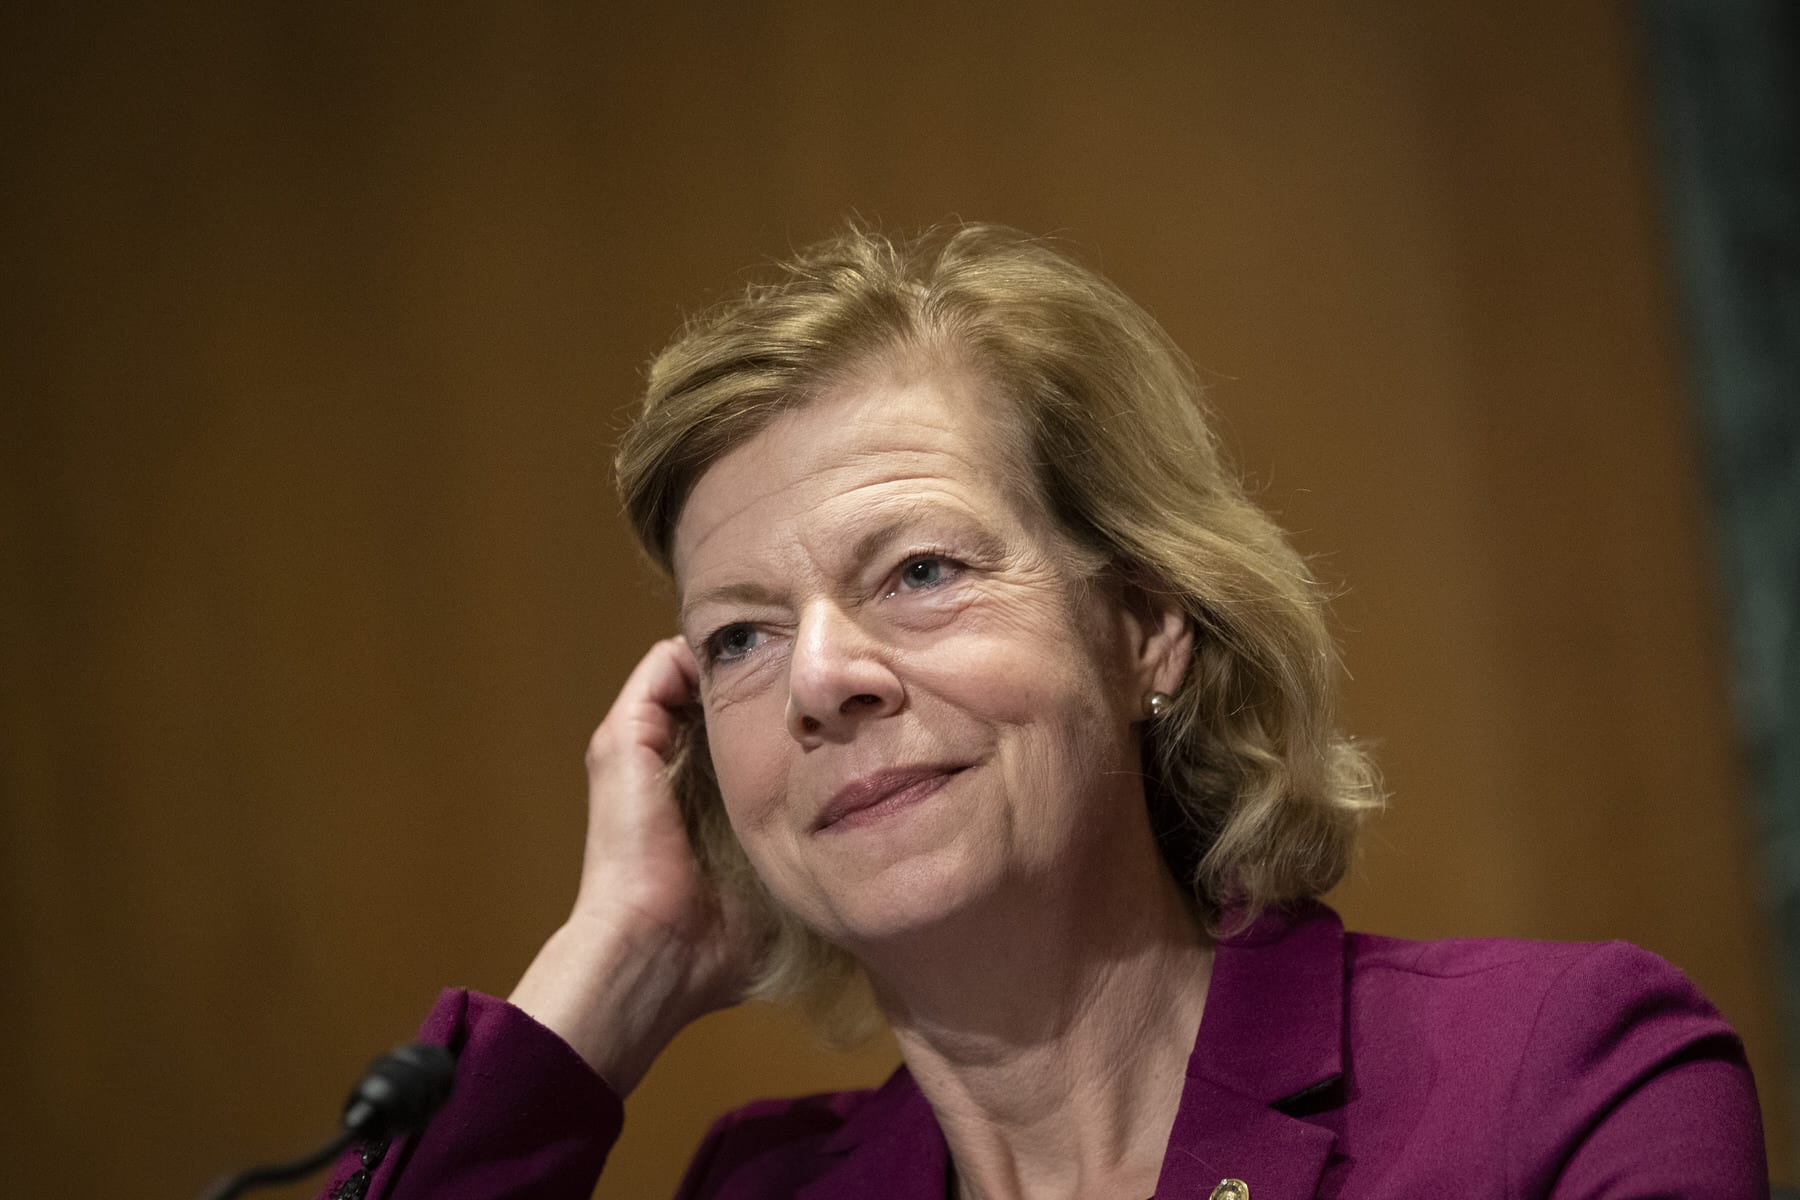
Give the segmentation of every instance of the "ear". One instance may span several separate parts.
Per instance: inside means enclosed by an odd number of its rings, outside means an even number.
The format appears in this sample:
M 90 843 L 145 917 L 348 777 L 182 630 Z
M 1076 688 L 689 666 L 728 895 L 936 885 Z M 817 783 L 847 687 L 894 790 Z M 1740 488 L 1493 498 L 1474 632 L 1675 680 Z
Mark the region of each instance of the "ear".
M 1136 581 L 1125 581 L 1123 589 L 1125 625 L 1131 657 L 1131 680 L 1136 689 L 1135 703 L 1142 705 L 1152 693 L 1176 694 L 1191 665 L 1195 640 L 1194 624 L 1173 591 Z

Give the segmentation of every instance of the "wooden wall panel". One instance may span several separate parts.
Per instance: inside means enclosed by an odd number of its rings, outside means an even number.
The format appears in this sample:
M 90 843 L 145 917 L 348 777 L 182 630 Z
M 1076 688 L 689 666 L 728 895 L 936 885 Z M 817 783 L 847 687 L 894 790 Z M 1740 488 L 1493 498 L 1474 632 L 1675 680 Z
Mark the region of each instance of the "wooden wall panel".
M 183 17 L 117 7 L 5 17 L 9 342 L 0 689 L 0 1016 L 14 1105 L 0 1141 L 20 1194 L 183 1194 L 226 1165 L 295 1151 L 324 1130 L 361 1062 L 406 1034 L 443 983 L 505 991 L 568 901 L 579 849 L 581 745 L 640 647 L 670 625 L 668 598 L 645 580 L 614 510 L 606 463 L 644 362 L 687 308 L 728 289 L 737 269 L 815 237 L 852 209 L 902 228 L 961 214 L 1063 235 L 1156 312 L 1204 369 L 1240 460 L 1343 596 L 1338 608 L 1356 730 L 1379 738 L 1396 801 L 1339 901 L 1354 921 L 1392 933 L 1633 938 L 1688 968 L 1748 1037 L 1775 1131 L 1788 1125 L 1764 945 L 1724 703 L 1720 634 L 1629 26 L 1604 5 L 830 5 L 793 0 L 760 6 L 662 5 L 654 12 L 240 8 Z M 888 1056 L 827 1057 L 780 1014 L 739 1011 L 697 1025 L 634 1098 L 611 1195 L 663 1194 L 713 1112 L 743 1097 L 878 1078 Z

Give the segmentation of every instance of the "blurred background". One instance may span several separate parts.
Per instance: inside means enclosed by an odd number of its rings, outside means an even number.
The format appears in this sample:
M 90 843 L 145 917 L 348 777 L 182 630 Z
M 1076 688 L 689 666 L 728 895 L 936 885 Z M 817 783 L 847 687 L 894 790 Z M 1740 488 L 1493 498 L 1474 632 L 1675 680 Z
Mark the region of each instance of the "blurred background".
M 0 530 L 0 1061 L 10 1098 L 0 1140 L 11 1195 L 188 1196 L 224 1168 L 296 1154 L 328 1134 L 345 1091 L 371 1055 L 406 1038 L 445 984 L 505 994 L 572 899 L 583 821 L 583 743 L 641 649 L 672 627 L 671 599 L 640 567 L 611 490 L 609 459 L 649 358 L 687 311 L 740 287 L 744 270 L 826 233 L 852 211 L 899 231 L 954 217 L 1006 222 L 1059 238 L 1157 314 L 1203 370 L 1238 463 L 1335 588 L 1353 731 L 1376 739 L 1395 799 L 1335 900 L 1352 926 L 1402 935 L 1635 940 L 1686 969 L 1744 1035 L 1760 1084 L 1776 1178 L 1798 1174 L 1783 1008 L 1793 884 L 1776 778 L 1782 707 L 1746 708 L 1752 564 L 1770 543 L 1730 533 L 1732 471 L 1718 462 L 1717 384 L 1737 378 L 1718 278 L 1698 289 L 1715 231 L 1706 82 L 1742 76 L 1687 4 L 1524 3 L 782 3 L 528 6 L 20 6 L 0 19 L 6 286 Z M 710 1117 L 745 1098 L 880 1080 L 893 1053 L 827 1054 L 785 1013 L 740 1009 L 690 1028 L 632 1100 L 605 1194 L 667 1195 Z M 1792 629 L 1791 593 L 1760 636 Z M 1765 451 L 1780 422 L 1738 439 Z

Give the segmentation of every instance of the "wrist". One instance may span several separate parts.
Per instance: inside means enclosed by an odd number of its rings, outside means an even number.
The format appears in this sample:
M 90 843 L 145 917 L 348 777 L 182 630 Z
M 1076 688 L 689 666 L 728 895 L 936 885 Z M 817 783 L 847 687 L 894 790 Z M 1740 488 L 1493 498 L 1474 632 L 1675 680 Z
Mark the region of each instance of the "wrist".
M 588 918 L 572 918 L 549 937 L 508 1000 L 564 1040 L 623 1098 L 636 1086 L 659 1053 L 692 1018 L 686 996 L 688 971 L 680 950 L 666 938 Z

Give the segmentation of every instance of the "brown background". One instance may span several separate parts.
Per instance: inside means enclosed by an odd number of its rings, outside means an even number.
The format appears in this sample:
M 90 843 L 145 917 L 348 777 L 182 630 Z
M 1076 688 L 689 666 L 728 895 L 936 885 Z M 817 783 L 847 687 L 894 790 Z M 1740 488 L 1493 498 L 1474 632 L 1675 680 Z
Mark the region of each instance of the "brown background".
M 1762 926 L 1725 705 L 1720 625 L 1632 26 L 1615 7 L 1588 3 L 847 5 L 660 5 L 637 16 L 523 8 L 234 6 L 211 16 L 112 12 L 4 17 L 6 428 L 0 703 L 0 1060 L 10 1098 L 0 1137 L 9 1194 L 183 1197 L 224 1166 L 296 1152 L 326 1131 L 347 1084 L 371 1053 L 405 1037 L 443 983 L 504 992 L 570 900 L 579 847 L 582 742 L 640 648 L 670 626 L 667 598 L 645 581 L 615 513 L 606 464 L 644 362 L 688 308 L 854 209 L 900 229 L 959 214 L 1063 235 L 1161 317 L 1211 378 L 1240 461 L 1325 574 L 1338 582 L 1353 728 L 1378 737 L 1396 801 L 1337 900 L 1353 923 L 1391 933 L 1635 939 L 1688 969 L 1747 1037 L 1778 1148 L 1789 1127 Z M 878 1078 L 889 1058 L 832 1059 L 777 1013 L 733 1012 L 691 1029 L 635 1098 L 607 1194 L 664 1195 L 709 1116 L 742 1097 Z

